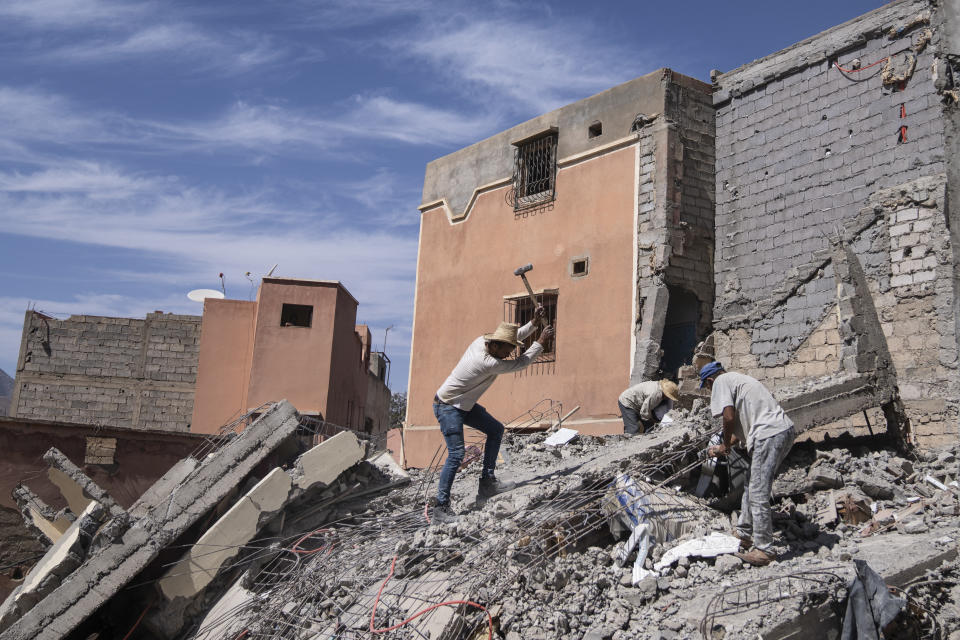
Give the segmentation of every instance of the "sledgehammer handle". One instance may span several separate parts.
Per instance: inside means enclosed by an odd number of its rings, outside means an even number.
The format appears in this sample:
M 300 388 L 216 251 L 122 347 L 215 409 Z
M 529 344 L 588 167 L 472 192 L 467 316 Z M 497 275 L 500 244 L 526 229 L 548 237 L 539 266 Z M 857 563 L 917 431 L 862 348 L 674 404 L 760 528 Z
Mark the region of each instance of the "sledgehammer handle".
M 535 295 L 526 277 L 525 273 L 521 273 L 520 276 L 527 290 L 531 301 L 534 311 L 539 304 L 536 299 Z

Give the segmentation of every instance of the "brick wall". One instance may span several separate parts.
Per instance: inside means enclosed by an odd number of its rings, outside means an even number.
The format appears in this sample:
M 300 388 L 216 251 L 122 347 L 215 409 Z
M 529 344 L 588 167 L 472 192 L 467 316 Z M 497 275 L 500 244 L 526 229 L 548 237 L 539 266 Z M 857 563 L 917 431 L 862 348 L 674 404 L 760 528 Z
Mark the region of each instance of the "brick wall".
M 958 412 L 957 349 L 954 320 L 953 259 L 947 220 L 944 109 L 931 73 L 940 36 L 936 16 L 895 36 L 888 35 L 931 7 L 928 3 L 901 0 L 718 78 L 714 101 L 717 108 L 715 306 L 717 356 L 732 369 L 752 374 L 783 394 L 814 379 L 851 371 L 842 361 L 845 342 L 830 243 L 841 237 L 860 262 L 893 366 L 894 381 L 921 444 L 956 441 Z M 904 82 L 883 83 L 884 63 L 858 73 L 842 73 L 833 63 L 849 68 L 890 57 L 889 73 L 908 71 L 911 56 L 916 58 L 914 69 Z M 825 429 L 865 427 L 862 415 Z
M 27 311 L 11 409 L 12 416 L 131 428 L 188 431 L 191 417 L 197 369 L 200 317 L 157 313 L 148 314 L 144 320 L 90 316 L 73 316 L 65 321 Z

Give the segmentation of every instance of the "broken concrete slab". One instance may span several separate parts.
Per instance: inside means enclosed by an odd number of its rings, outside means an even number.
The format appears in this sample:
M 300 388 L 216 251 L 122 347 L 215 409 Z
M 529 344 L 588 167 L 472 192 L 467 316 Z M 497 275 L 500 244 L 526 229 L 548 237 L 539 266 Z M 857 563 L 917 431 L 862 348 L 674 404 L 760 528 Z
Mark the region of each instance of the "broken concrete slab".
M 84 560 L 94 535 L 107 515 L 107 510 L 96 501 L 91 501 L 80 515 L 28 573 L 23 583 L 15 589 L 0 607 L 0 631 L 7 628 L 59 586 L 64 578 L 76 569 Z
M 241 498 L 199 538 L 180 562 L 173 566 L 159 582 L 160 590 L 166 598 L 171 601 L 177 598 L 192 598 L 204 589 L 230 559 L 237 555 L 242 547 L 257 535 L 263 520 L 277 513 L 286 503 L 291 487 L 291 479 L 281 468 L 275 468 Z
M 191 456 L 180 460 L 162 476 L 132 505 L 128 511 L 132 519 L 138 519 L 145 516 L 149 511 L 164 498 L 168 496 L 172 490 L 186 479 L 199 466 L 200 462 Z
M 23 616 L 17 623 L 0 634 L 0 640 L 60 640 L 117 593 L 154 560 L 160 551 L 178 537 L 217 504 L 278 447 L 295 435 L 299 422 L 297 411 L 285 400 L 269 407 L 245 430 L 203 459 L 195 471 L 142 519 L 124 533 L 122 539 L 101 549 L 83 564 L 51 594 Z
M 100 487 L 56 448 L 52 447 L 44 454 L 43 459 L 49 465 L 48 476 L 52 483 L 56 485 L 72 510 L 76 514 L 82 513 L 90 502 L 95 500 L 107 510 L 110 518 L 126 519 L 127 515 L 125 510 L 104 490 Z
M 40 540 L 51 544 L 55 543 L 70 526 L 77 517 L 68 510 L 56 512 L 24 484 L 20 483 L 13 489 L 12 496 L 20 511 L 26 526 L 31 530 L 35 532 Z
M 292 475 L 295 487 L 301 491 L 307 491 L 318 485 L 328 486 L 346 469 L 361 461 L 365 454 L 365 447 L 357 438 L 355 434 L 349 431 L 343 431 L 321 443 L 302 455 L 298 461 Z
M 160 581 L 160 590 L 167 603 L 151 619 L 151 625 L 162 628 L 163 635 L 175 635 L 183 625 L 185 615 L 195 615 L 199 604 L 194 601 L 221 572 L 229 568 L 230 563 L 251 540 L 255 539 L 265 525 L 283 512 L 284 507 L 314 490 L 325 488 L 335 482 L 343 472 L 363 460 L 364 446 L 352 432 L 344 431 L 318 444 L 300 456 L 290 474 L 279 468 L 274 468 L 237 502 L 202 535 L 181 560 L 168 571 Z

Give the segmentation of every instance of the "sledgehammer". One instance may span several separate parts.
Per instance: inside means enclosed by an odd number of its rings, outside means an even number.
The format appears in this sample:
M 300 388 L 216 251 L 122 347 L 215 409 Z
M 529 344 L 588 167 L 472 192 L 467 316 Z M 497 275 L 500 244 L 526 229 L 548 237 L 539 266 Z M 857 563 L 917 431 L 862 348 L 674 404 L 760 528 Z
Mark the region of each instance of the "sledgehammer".
M 539 304 L 527 279 L 526 274 L 528 271 L 532 270 L 533 266 L 531 263 L 517 268 L 514 272 L 514 275 L 521 277 L 529 295 L 529 297 L 534 309 L 536 309 Z

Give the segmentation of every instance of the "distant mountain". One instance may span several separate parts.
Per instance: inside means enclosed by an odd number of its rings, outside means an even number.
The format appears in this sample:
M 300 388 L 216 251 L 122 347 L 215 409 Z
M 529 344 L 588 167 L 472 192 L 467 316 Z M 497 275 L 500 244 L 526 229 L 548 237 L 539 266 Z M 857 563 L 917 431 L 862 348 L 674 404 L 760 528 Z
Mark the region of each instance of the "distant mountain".
M 9 406 L 11 401 L 14 384 L 14 380 L 1 369 L 0 370 L 0 416 L 6 416 L 9 412 Z

